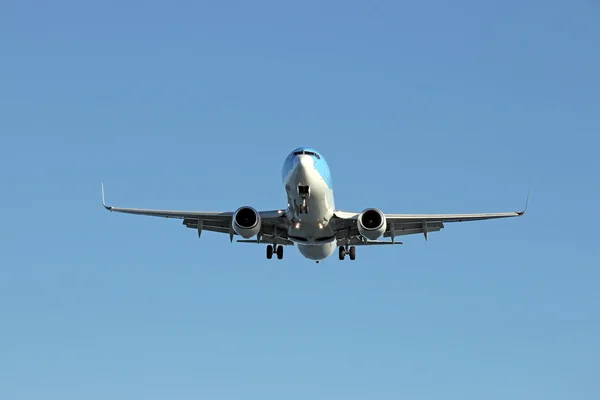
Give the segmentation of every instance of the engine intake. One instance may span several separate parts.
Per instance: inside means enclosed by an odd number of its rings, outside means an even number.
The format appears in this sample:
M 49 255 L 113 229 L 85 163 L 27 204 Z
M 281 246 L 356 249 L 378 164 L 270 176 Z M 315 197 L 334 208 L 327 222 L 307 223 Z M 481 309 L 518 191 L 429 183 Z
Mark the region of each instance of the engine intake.
M 241 207 L 234 213 L 233 218 L 233 229 L 237 234 L 246 239 L 250 238 L 254 236 L 259 232 L 261 225 L 261 219 L 259 214 L 256 210 L 251 207 Z
M 385 232 L 387 227 L 385 215 L 378 209 L 371 208 L 365 210 L 358 216 L 358 220 L 357 222 L 359 233 L 364 237 L 371 240 L 375 240 L 381 237 Z

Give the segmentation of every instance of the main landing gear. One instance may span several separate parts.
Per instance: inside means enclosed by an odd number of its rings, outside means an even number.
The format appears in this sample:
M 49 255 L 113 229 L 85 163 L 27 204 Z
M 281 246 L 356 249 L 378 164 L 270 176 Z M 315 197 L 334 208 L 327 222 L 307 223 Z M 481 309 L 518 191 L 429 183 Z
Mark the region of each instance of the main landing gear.
M 355 246 L 350 246 L 348 249 L 348 246 L 344 247 L 345 246 L 340 246 L 339 249 L 339 258 L 340 260 L 344 260 L 347 253 L 349 256 L 351 261 L 356 259 L 356 250 Z
M 268 245 L 266 251 L 266 255 L 267 259 L 272 259 L 274 253 L 276 254 L 277 258 L 281 260 L 283 257 L 283 251 L 284 249 L 282 245 Z

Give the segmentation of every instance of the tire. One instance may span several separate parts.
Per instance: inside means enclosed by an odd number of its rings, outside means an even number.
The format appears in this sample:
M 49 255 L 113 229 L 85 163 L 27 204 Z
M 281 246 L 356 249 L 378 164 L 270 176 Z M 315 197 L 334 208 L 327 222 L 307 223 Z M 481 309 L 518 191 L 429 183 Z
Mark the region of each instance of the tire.
M 356 258 L 356 250 L 355 246 L 351 246 L 349 250 L 350 261 L 351 260 L 355 260 Z
M 277 252 L 276 250 L 277 256 L 277 257 L 280 261 L 283 257 L 283 255 L 284 247 L 280 245 L 278 246 L 277 247 Z
M 344 260 L 346 253 L 344 247 L 340 247 L 339 250 L 339 258 L 340 260 Z
M 266 251 L 266 255 L 267 259 L 271 259 L 273 255 L 273 249 L 272 245 L 268 245 Z

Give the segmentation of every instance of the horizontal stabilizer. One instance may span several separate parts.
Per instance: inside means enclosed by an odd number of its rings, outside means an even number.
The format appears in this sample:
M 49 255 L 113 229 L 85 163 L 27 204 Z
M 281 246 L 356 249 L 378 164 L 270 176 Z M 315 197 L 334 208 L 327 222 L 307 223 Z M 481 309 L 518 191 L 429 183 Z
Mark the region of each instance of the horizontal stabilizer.
M 404 243 L 396 241 L 394 242 L 390 241 L 376 240 L 363 241 L 355 237 L 350 241 L 349 245 L 354 246 L 363 246 L 386 245 L 400 245 Z M 345 246 L 347 243 L 345 239 L 340 239 L 342 240 L 338 240 L 338 246 Z
M 254 239 L 241 239 L 236 241 L 239 243 L 252 243 L 256 244 L 263 243 L 267 244 L 288 245 L 293 246 L 294 244 L 293 242 L 286 239 L 280 238 L 276 238 L 263 236 L 260 241 L 260 243 L 258 240 Z
M 361 244 L 355 244 L 355 246 L 366 245 L 399 245 L 404 243 L 395 241 L 397 242 L 385 241 L 366 241 L 368 242 L 364 242 Z

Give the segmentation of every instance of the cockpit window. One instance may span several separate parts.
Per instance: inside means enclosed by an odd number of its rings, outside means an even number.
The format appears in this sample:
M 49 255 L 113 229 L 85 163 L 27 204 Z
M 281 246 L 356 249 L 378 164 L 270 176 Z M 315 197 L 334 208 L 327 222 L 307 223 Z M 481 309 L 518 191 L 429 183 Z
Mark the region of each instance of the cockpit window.
M 301 151 L 297 151 L 292 154 L 297 155 L 301 155 L 303 154 L 312 156 L 318 158 L 316 159 L 320 159 L 320 156 L 314 152 L 310 151 L 303 150 Z

